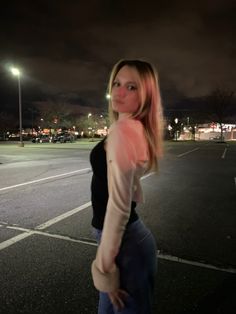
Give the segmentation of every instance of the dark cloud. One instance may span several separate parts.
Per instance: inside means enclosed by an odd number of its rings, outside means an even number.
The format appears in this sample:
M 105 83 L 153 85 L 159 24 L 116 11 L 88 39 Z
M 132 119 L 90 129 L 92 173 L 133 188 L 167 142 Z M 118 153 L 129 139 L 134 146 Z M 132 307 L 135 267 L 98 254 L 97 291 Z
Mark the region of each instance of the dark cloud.
M 0 74 L 0 90 L 10 85 L 10 77 L 6 84 L 6 67 L 11 63 L 19 64 L 23 69 L 25 77 L 25 89 L 30 88 L 32 93 L 28 91 L 30 101 L 35 94 L 35 102 L 40 97 L 63 97 L 71 101 L 96 106 L 104 106 L 104 98 L 109 72 L 113 63 L 122 58 L 144 58 L 154 63 L 158 70 L 160 77 L 160 83 L 165 104 L 178 102 L 182 99 L 204 96 L 214 88 L 219 86 L 235 90 L 235 67 L 235 1 L 205 0 L 193 1 L 131 1 L 115 1 L 109 0 L 95 1 L 58 1 L 11 1 L 2 6 L 0 15 L 1 19 L 1 27 L 0 34 L 1 50 L 0 54 L 2 68 Z M 5 99 L 9 96 L 5 93 Z

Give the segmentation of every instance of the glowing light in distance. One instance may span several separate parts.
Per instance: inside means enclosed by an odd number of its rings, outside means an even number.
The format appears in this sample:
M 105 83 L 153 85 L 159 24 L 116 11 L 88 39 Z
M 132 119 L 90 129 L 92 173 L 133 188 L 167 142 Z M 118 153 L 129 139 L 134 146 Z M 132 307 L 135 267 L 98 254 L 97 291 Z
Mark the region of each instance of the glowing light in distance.
M 20 73 L 19 69 L 13 67 L 12 69 L 11 67 L 11 71 L 13 75 L 18 76 L 20 75 Z

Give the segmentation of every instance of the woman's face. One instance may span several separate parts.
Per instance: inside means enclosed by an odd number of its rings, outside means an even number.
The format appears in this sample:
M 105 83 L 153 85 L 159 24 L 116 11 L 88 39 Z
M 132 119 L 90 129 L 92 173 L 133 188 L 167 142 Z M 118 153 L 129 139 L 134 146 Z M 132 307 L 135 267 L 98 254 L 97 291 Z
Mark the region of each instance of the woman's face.
M 138 73 L 136 69 L 128 66 L 123 66 L 117 74 L 112 85 L 111 98 L 112 109 L 119 113 L 133 113 L 137 111 L 141 104 L 140 89 L 140 81 Z

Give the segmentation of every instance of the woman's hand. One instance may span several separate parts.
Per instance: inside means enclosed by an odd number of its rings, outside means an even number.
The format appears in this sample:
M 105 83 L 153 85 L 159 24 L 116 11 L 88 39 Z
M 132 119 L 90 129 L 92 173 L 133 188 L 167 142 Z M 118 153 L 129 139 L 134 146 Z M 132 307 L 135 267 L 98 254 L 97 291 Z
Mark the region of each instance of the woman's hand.
M 121 289 L 118 289 L 118 290 L 108 293 L 111 303 L 119 310 L 123 309 L 125 306 L 125 302 L 124 304 L 125 299 L 129 296 L 127 292 Z

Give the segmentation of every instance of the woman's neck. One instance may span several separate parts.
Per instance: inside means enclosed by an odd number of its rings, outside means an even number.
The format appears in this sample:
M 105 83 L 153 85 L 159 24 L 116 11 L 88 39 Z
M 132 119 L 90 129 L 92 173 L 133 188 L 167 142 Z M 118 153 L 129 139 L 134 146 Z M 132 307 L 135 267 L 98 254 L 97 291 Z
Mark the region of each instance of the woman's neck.
M 132 117 L 131 113 L 119 113 L 118 118 L 119 121 L 124 119 L 131 118 L 132 118 Z

